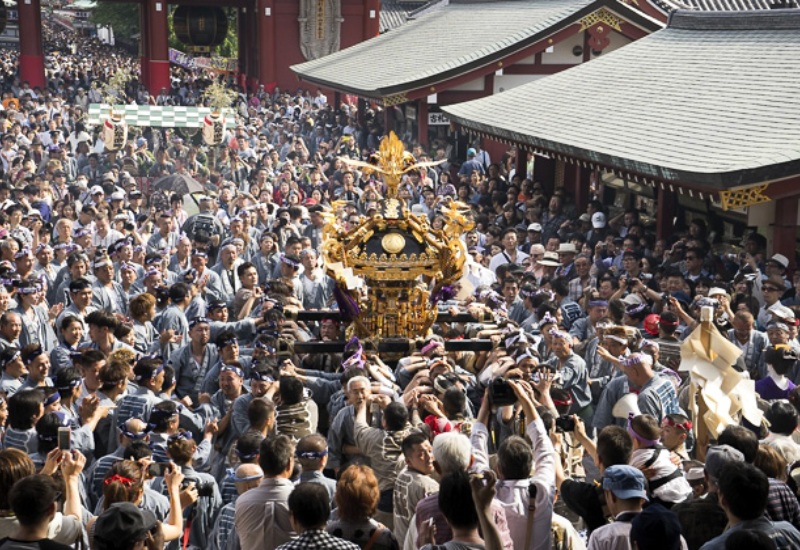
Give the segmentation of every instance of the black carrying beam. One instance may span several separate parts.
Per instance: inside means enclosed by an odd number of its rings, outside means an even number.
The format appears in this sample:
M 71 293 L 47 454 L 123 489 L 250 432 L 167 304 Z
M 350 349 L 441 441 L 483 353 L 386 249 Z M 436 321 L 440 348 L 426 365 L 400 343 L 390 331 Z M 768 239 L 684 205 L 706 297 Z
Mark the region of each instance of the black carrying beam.
M 289 348 L 279 349 L 279 353 L 293 352 L 299 354 L 332 353 L 343 353 L 346 342 L 341 341 L 333 342 L 296 342 Z M 454 339 L 445 341 L 445 351 L 470 351 L 474 352 L 489 351 L 494 347 L 491 339 Z M 422 348 L 422 341 L 399 339 L 381 339 L 378 344 L 378 353 L 411 353 Z M 279 341 L 279 347 L 285 345 L 283 341 Z
M 312 311 L 303 310 L 299 311 L 285 311 L 285 315 L 288 320 L 299 321 L 317 322 L 326 319 L 334 319 L 341 320 L 341 312 L 337 310 L 318 310 Z M 493 321 L 491 315 L 487 314 L 481 318 L 477 319 L 468 313 L 463 312 L 453 315 L 446 312 L 440 312 L 437 316 L 437 323 L 480 323 Z

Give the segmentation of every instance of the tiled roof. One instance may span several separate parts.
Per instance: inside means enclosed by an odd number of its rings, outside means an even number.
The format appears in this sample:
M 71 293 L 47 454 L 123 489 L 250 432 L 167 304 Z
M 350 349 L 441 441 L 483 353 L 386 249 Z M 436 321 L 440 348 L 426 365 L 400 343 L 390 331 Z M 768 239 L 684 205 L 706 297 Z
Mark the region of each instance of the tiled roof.
M 681 182 L 709 188 L 729 188 L 800 173 L 800 10 L 771 10 L 765 11 L 716 13 L 679 11 L 672 14 L 670 26 L 593 61 L 493 96 L 442 108 L 450 117 L 468 128 L 541 149 L 665 181 Z
M 381 0 L 380 19 L 380 34 L 401 26 L 405 24 L 408 19 L 408 13 L 404 7 L 398 2 L 394 0 Z
M 402 32 L 389 32 L 328 56 L 291 67 L 301 79 L 331 88 L 367 97 L 378 98 L 409 91 L 454 77 L 476 68 L 485 66 L 533 43 L 605 5 L 650 30 L 655 30 L 658 25 L 635 10 L 613 0 L 452 0 L 440 8 L 427 12 L 403 26 Z
M 659 7 L 666 11 L 674 11 L 680 9 L 689 9 L 703 11 L 735 11 L 758 10 L 765 10 L 772 9 L 776 0 L 653 0 Z M 796 7 L 795 0 L 789 0 L 795 5 L 791 7 Z

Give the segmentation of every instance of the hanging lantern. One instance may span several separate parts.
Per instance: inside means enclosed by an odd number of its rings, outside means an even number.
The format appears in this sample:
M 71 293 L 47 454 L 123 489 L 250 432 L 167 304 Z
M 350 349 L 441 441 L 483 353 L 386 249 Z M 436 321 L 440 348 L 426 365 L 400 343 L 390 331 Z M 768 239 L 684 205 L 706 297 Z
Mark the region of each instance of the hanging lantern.
M 223 141 L 225 130 L 225 118 L 219 113 L 212 113 L 206 116 L 203 121 L 202 136 L 205 143 L 209 145 L 220 145 Z
M 176 8 L 173 14 L 173 28 L 178 39 L 193 53 L 210 53 L 212 48 L 222 43 L 227 35 L 228 25 L 227 15 L 221 7 L 205 6 L 193 6 L 181 5 Z
M 110 151 L 116 151 L 122 149 L 125 145 L 127 141 L 128 131 L 128 126 L 121 117 L 113 115 L 103 121 L 102 139 L 105 144 L 106 149 Z

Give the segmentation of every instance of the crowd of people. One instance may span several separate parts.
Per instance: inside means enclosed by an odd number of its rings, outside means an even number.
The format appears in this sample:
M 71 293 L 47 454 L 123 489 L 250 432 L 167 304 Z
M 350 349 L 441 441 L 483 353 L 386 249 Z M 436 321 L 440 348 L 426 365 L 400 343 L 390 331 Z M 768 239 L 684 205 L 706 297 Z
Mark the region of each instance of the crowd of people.
M 40 90 L 18 80 L 16 53 L 2 53 L 4 110 L 0 113 L 0 422 L 0 549 L 54 549 L 87 544 L 94 549 L 418 549 L 784 549 L 800 547 L 799 323 L 800 277 L 789 278 L 790 259 L 767 251 L 766 238 L 754 231 L 745 236 L 742 254 L 718 255 L 703 219 L 658 240 L 635 208 L 612 213 L 598 196 L 582 211 L 564 189 L 516 171 L 515 150 L 493 163 L 488 152 L 457 137 L 411 148 L 416 159 L 442 162 L 405 175 L 398 193 L 409 210 L 438 230 L 444 222 L 440 209 L 456 199 L 470 206 L 475 228 L 462 235 L 469 254 L 457 296 L 440 307 L 470 314 L 474 322 L 437 323 L 416 352 L 399 359 L 380 356 L 370 343 L 348 338 L 322 258 L 324 215 L 334 214 L 351 228 L 378 211 L 386 189 L 374 175 L 351 169 L 341 158 L 365 159 L 385 134 L 380 111 L 332 104 L 322 91 L 240 90 L 234 124 L 219 147 L 208 147 L 196 132 L 154 127 L 133 129 L 123 150 L 110 152 L 85 117 L 89 104 L 103 100 L 97 86 L 119 70 L 136 70 L 135 58 L 45 24 L 48 86 Z M 753 381 L 766 421 L 759 427 L 736 418 L 708 447 L 695 445 L 689 381 L 680 369 L 681 343 L 695 330 L 702 307 L 713 309 L 713 325 L 743 352 L 734 368 Z M 214 75 L 175 70 L 173 87 L 152 98 L 134 79 L 126 90 L 129 102 L 196 106 Z M 190 216 L 181 194 L 149 192 L 154 181 L 173 174 L 189 175 L 204 187 Z M 490 339 L 491 351 L 448 351 L 448 340 Z M 340 353 L 294 353 L 294 343 L 340 342 Z M 298 321 L 307 310 L 333 310 L 321 321 Z

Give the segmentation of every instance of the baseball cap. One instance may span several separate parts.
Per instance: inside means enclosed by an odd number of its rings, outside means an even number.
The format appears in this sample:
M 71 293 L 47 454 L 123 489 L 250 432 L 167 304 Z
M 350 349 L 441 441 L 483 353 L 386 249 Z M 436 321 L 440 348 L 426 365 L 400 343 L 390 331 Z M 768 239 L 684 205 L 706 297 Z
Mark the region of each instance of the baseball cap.
M 783 305 L 779 302 L 777 302 L 768 308 L 768 312 L 779 319 L 787 322 L 794 325 L 796 318 L 794 311 L 788 307 Z
M 476 149 L 472 148 L 468 148 L 467 153 L 467 157 L 473 157 L 477 155 Z
M 706 461 L 704 467 L 705 471 L 711 479 L 717 480 L 722 469 L 726 465 L 731 462 L 744 462 L 745 458 L 742 452 L 728 445 L 716 445 L 709 448 L 706 455 Z
M 120 502 L 113 504 L 98 517 L 94 525 L 94 538 L 109 544 L 116 544 L 120 541 L 127 540 L 139 541 L 145 539 L 148 532 L 157 526 L 157 520 L 151 511 L 139 509 L 135 504 L 128 502 Z
M 611 491 L 617 498 L 626 499 L 641 498 L 647 500 L 645 487 L 646 481 L 642 472 L 637 468 L 627 465 L 615 465 L 606 469 L 603 475 L 603 489 Z
M 528 225 L 527 230 L 527 231 L 542 232 L 542 228 L 541 224 L 537 223 L 532 223 Z
M 112 201 L 121 201 L 125 199 L 125 194 L 122 192 L 117 191 L 117 192 L 112 193 L 110 197 Z
M 90 195 L 100 194 L 104 194 L 104 191 L 102 187 L 98 185 L 94 185 L 90 190 Z
M 600 229 L 605 227 L 607 223 L 605 214 L 602 212 L 595 212 L 591 218 L 591 222 L 594 229 Z
M 662 550 L 679 550 L 681 546 L 681 525 L 677 515 L 660 504 L 654 503 L 649 505 L 633 518 L 631 522 L 630 539 L 637 543 L 638 548 L 650 548 Z

